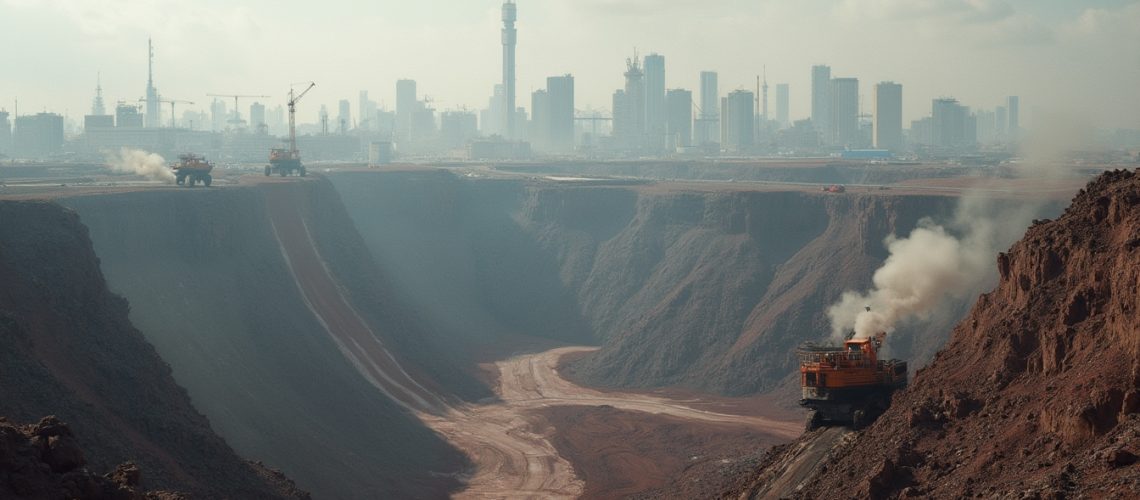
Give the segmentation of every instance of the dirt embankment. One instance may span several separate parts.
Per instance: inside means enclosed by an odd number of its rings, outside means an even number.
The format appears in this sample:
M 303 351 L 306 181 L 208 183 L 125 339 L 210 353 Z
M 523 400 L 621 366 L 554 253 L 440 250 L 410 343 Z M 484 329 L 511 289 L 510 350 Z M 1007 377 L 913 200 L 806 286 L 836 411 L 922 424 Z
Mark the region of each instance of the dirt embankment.
M 773 389 L 794 369 L 791 349 L 803 340 L 825 338 L 831 331 L 824 311 L 847 289 L 864 289 L 887 254 L 882 241 L 890 234 L 907 234 L 922 217 L 951 218 L 956 198 L 862 193 L 831 195 L 821 193 L 735 190 L 675 191 L 626 186 L 588 186 L 543 181 L 468 179 L 442 171 L 348 172 L 330 175 L 366 245 L 400 301 L 419 312 L 428 324 L 421 352 L 448 353 L 449 360 L 474 372 L 468 355 L 511 334 L 542 335 L 573 343 L 603 343 L 603 350 L 575 364 L 575 378 L 589 385 L 636 387 L 677 385 L 729 394 L 746 394 Z M 895 337 L 894 354 L 919 362 L 929 358 L 968 305 L 965 301 L 944 317 Z M 469 387 L 459 392 L 474 400 L 487 394 Z M 460 377 L 438 377 L 451 388 Z
M 75 213 L 54 204 L 39 202 L 0 202 L 0 371 L 0 414 L 21 421 L 31 421 L 51 413 L 70 423 L 88 464 L 96 470 L 109 470 L 130 459 L 147 471 L 143 486 L 181 491 L 207 498 L 230 496 L 269 497 L 277 494 L 211 430 L 210 424 L 192 405 L 186 391 L 176 384 L 169 367 L 129 321 L 127 301 L 109 292 L 87 233 Z
M 1107 172 L 1083 189 L 1060 219 L 1036 223 L 1016 245 L 996 258 L 1002 281 L 993 291 L 982 296 L 953 333 L 952 340 L 914 380 L 910 389 L 896 397 L 889 411 L 873 425 L 839 448 L 795 496 L 803 498 L 847 497 L 1008 498 L 1137 498 L 1140 485 L 1140 319 L 1140 171 Z M 750 490 L 754 493 L 766 484 L 763 480 Z
M 325 181 L 317 179 L 244 188 L 137 192 L 65 199 L 89 228 L 110 287 L 131 301 L 131 318 L 173 368 L 174 375 L 221 434 L 242 455 L 270 463 L 319 497 L 440 497 L 460 486 L 455 474 L 467 468 L 466 458 L 365 379 L 345 356 L 323 323 L 332 319 L 319 316 L 310 307 L 286 258 L 302 259 L 305 255 L 285 253 L 275 223 L 290 237 L 313 229 L 312 239 L 323 243 L 321 254 L 334 274 L 351 268 L 353 252 L 368 256 L 356 239 L 335 234 L 354 231 L 348 219 L 335 220 L 340 200 Z M 391 324 L 398 332 L 415 336 L 407 321 Z M 382 304 L 381 296 L 364 297 Z

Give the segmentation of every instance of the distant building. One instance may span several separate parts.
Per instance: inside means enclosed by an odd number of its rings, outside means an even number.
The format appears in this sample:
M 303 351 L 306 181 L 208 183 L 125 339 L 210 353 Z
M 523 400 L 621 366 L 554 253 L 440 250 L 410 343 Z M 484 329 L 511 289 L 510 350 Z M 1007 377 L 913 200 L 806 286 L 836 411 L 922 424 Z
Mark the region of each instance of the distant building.
M 785 84 L 777 84 L 776 89 L 776 107 L 777 121 L 781 128 L 786 128 L 790 125 L 789 118 L 789 84 L 783 83 Z
M 678 148 L 692 147 L 693 104 L 691 91 L 683 89 L 669 89 L 666 94 L 667 119 L 666 123 L 667 149 L 674 151 Z
M 574 150 L 575 142 L 575 123 L 574 119 L 575 101 L 575 90 L 574 77 L 569 74 L 566 75 L 547 78 L 547 91 L 549 95 L 549 123 L 547 127 L 548 135 L 548 148 L 557 152 L 570 152 Z
M 405 142 L 410 140 L 412 127 L 412 116 L 416 112 L 417 104 L 417 86 L 416 81 L 407 79 L 402 79 L 397 81 L 396 86 L 396 130 L 395 138 L 397 142 Z
M 980 144 L 991 144 L 997 141 L 997 137 L 995 130 L 996 119 L 995 118 L 995 112 L 989 111 L 978 110 L 975 114 L 977 126 L 977 139 Z
M 531 96 L 531 117 L 528 137 L 534 149 L 542 151 L 548 150 L 550 118 L 550 97 L 548 91 L 544 89 L 540 89 L 533 92 Z
M 656 53 L 645 56 L 644 61 L 645 85 L 645 102 L 647 145 L 649 151 L 658 152 L 664 149 L 666 141 L 666 95 L 665 72 L 665 57 Z
M 138 106 L 121 102 L 116 105 L 115 121 L 116 127 L 123 128 L 142 128 L 144 124 L 144 120 Z
M 754 144 L 755 96 L 754 92 L 743 90 L 735 90 L 722 100 L 722 134 L 724 148 L 732 152 L 743 153 L 751 151 Z
M 999 105 L 995 110 L 995 134 L 998 139 L 1003 139 L 1006 137 L 1008 130 L 1008 117 L 1007 108 Z
M 1019 112 L 1020 106 L 1020 100 L 1018 96 L 1009 96 L 1007 99 L 1008 124 L 1007 135 L 1011 141 L 1015 141 L 1020 138 L 1020 133 L 1021 133 Z
M 210 106 L 211 131 L 216 132 L 220 132 L 226 130 L 227 116 L 227 107 L 225 101 L 218 99 L 214 99 Z M 117 115 L 117 122 L 118 126 L 122 127 L 122 123 Z
M 911 146 L 929 146 L 933 144 L 933 122 L 932 118 L 928 116 L 911 122 L 910 131 L 908 138 Z
M 831 81 L 830 93 L 831 97 L 829 126 L 831 131 L 829 139 L 830 144 L 837 146 L 850 147 L 856 147 L 860 143 L 859 124 L 859 97 L 858 80 L 854 78 L 836 78 Z
M 267 135 L 269 130 L 266 120 L 266 106 L 258 102 L 253 102 L 250 107 L 250 126 L 252 131 L 259 134 Z
M 24 158 L 42 158 L 61 152 L 64 140 L 63 116 L 53 113 L 38 113 L 34 115 L 18 116 L 15 120 L 15 128 L 13 140 L 13 156 Z
M 11 133 L 12 135 L 11 125 L 8 112 L 4 110 L 0 110 L 0 156 L 6 156 L 11 154 L 12 140 Z
M 104 128 L 114 128 L 114 116 L 110 115 L 85 115 L 84 120 L 84 131 L 95 129 Z
M 353 128 L 354 128 L 351 113 L 351 108 L 350 101 L 346 99 L 341 99 L 338 103 L 338 113 L 336 125 L 338 133 L 343 135 Z
M 720 122 L 720 102 L 718 82 L 718 73 L 711 71 L 703 71 L 700 75 L 700 88 L 699 113 L 695 129 L 695 141 L 696 145 L 702 145 L 720 142 L 719 126 Z
M 902 122 L 902 85 L 892 82 L 880 82 L 875 87 L 874 100 L 875 112 L 873 118 L 873 144 L 875 148 L 898 152 L 903 148 Z
M 811 100 L 812 104 L 811 115 L 811 121 L 816 130 L 824 136 L 825 142 L 830 142 L 828 136 L 832 130 L 831 123 L 831 105 L 833 100 L 831 96 L 831 70 L 829 66 L 823 65 L 812 66 L 812 93 Z
M 641 150 L 645 145 L 646 132 L 645 123 L 645 89 L 644 74 L 641 68 L 639 60 L 635 57 L 627 59 L 627 70 L 624 74 L 625 78 L 625 87 L 620 99 L 615 93 L 614 104 L 614 135 L 620 149 L 627 150 Z
M 460 111 L 448 111 L 442 113 L 441 118 L 440 135 L 443 146 L 450 149 L 454 149 L 463 147 L 470 141 L 476 138 L 478 134 L 477 118 L 474 112 Z
M 959 149 L 972 147 L 976 145 L 976 124 L 971 116 L 967 107 L 961 105 L 956 99 L 950 98 L 933 99 L 931 122 L 931 145 L 942 148 Z

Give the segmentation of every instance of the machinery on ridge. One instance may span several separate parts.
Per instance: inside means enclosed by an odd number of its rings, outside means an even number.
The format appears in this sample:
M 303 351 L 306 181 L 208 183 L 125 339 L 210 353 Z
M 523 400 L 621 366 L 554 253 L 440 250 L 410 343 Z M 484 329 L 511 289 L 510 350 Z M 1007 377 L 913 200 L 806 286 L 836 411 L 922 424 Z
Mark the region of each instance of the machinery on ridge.
M 207 187 L 211 186 L 212 180 L 211 171 L 213 170 L 214 164 L 206 160 L 203 156 L 191 153 L 180 154 L 178 163 L 171 165 L 171 168 L 175 174 L 176 184 L 182 186 L 194 187 L 196 184 L 200 183 Z
M 893 391 L 906 387 L 908 380 L 908 366 L 904 360 L 878 360 L 878 352 L 887 333 L 881 332 L 871 338 L 854 338 L 853 331 L 841 346 L 804 344 L 796 352 L 800 362 L 802 397 L 799 404 L 811 410 L 806 426 L 807 431 L 826 425 L 850 425 L 855 429 L 866 427 L 888 408 Z
M 295 113 L 296 109 L 296 103 L 310 91 L 317 84 L 309 82 L 308 87 L 297 95 L 291 87 L 289 94 L 288 106 L 289 122 L 289 149 L 275 148 L 270 150 L 269 162 L 264 171 L 265 176 L 269 176 L 275 173 L 283 177 L 295 173 L 303 178 L 307 173 L 302 163 L 296 141 Z

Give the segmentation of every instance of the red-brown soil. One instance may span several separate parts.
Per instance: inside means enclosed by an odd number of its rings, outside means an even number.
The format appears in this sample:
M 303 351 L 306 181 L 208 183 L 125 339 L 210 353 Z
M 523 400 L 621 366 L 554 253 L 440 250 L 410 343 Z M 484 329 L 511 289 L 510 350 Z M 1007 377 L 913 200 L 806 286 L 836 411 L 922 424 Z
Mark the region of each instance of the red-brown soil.
M 1060 219 L 1036 223 L 1017 244 L 997 258 L 1001 281 L 995 290 L 982 296 L 929 367 L 919 371 L 910 388 L 896 397 L 890 409 L 876 423 L 836 449 L 799 491 L 780 491 L 798 498 L 897 497 L 953 498 L 972 497 L 1001 498 L 1138 498 L 1140 488 L 1140 292 L 1140 171 L 1106 172 L 1080 192 Z M 771 478 L 765 478 L 743 493 L 757 495 Z
M 582 498 L 610 499 L 648 493 L 669 486 L 675 499 L 684 496 L 679 485 L 670 485 L 675 476 L 686 469 L 700 467 L 712 461 L 721 467 L 736 461 L 741 457 L 784 441 L 757 428 L 744 425 L 700 422 L 664 415 L 622 410 L 609 406 L 555 406 L 534 412 L 542 417 L 536 424 L 538 429 L 553 435 L 552 442 L 560 454 L 574 464 L 576 473 L 586 482 Z M 699 485 L 689 485 L 688 493 L 704 491 Z M 702 495 L 696 494 L 688 498 L 697 498 Z

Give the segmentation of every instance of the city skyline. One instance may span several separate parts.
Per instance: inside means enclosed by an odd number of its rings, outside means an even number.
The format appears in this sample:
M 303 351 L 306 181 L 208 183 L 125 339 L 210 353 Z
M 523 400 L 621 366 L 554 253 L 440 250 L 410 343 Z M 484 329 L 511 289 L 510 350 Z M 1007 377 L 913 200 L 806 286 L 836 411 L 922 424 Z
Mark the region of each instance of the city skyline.
M 558 0 L 541 3 L 523 3 L 518 6 L 518 95 L 542 89 L 548 76 L 572 73 L 578 79 L 576 102 L 579 109 L 609 109 L 613 90 L 622 86 L 623 62 L 632 47 L 664 55 L 670 61 L 664 87 L 699 91 L 699 71 L 717 71 L 722 96 L 739 89 L 752 89 L 755 77 L 767 65 L 770 83 L 791 85 L 790 120 L 810 115 L 810 66 L 831 65 L 833 73 L 861 79 L 860 98 L 865 111 L 872 101 L 871 84 L 890 79 L 906 86 L 903 123 L 926 116 L 931 98 L 953 96 L 972 108 L 995 109 L 1010 95 L 1021 95 L 1029 107 L 1022 112 L 1023 121 L 1032 120 L 1033 110 L 1075 112 L 1104 127 L 1140 127 L 1140 101 L 1128 82 L 1140 81 L 1140 51 L 1140 36 L 1122 28 L 1140 17 L 1140 2 L 1119 0 L 1095 0 L 1076 6 L 1061 2 L 930 0 L 916 3 L 893 0 L 826 2 L 723 2 L 585 0 L 573 4 Z M 320 89 L 301 116 L 310 121 L 321 104 L 334 109 L 339 101 L 367 89 L 390 110 L 395 108 L 395 80 L 413 78 L 440 109 L 482 109 L 494 83 L 501 82 L 501 2 L 429 2 L 425 5 L 364 6 L 351 18 L 297 4 L 296 14 L 283 14 L 277 3 L 250 1 L 231 8 L 210 0 L 192 7 L 172 2 L 166 6 L 184 15 L 184 27 L 171 27 L 154 7 L 141 8 L 124 1 L 90 2 L 8 0 L 0 2 L 0 30 L 6 42 L 36 40 L 38 49 L 15 55 L 0 90 L 0 106 L 13 111 L 12 99 L 20 98 L 22 111 L 54 111 L 78 120 L 89 106 L 99 74 L 106 101 L 133 101 L 145 95 L 146 38 L 155 39 L 155 83 L 164 98 L 195 100 L 194 110 L 208 110 L 207 92 L 263 93 L 275 96 L 263 102 L 274 107 L 293 81 L 316 80 Z M 338 44 L 300 42 L 289 50 L 260 50 L 284 41 L 269 20 L 303 13 L 311 15 L 289 19 L 300 33 L 320 42 L 320 27 L 339 22 Z M 802 19 L 795 43 L 753 43 L 752 27 Z M 639 16 L 657 19 L 687 18 L 670 33 L 633 24 L 626 31 L 608 29 Z M 826 46 L 850 33 L 854 23 L 862 30 L 893 25 L 893 37 L 909 41 L 903 47 L 880 40 L 882 33 L 845 39 L 840 46 Z M 976 38 L 953 41 L 954 33 L 930 33 L 913 38 L 918 27 L 936 24 L 936 19 Z M 720 28 L 697 38 L 693 31 L 704 25 Z M 997 71 L 999 64 L 1017 64 L 1016 71 Z M 804 15 L 811 12 L 827 14 L 808 22 Z M 207 37 L 194 37 L 194 27 L 202 28 Z M 384 27 L 399 20 L 405 21 L 392 31 Z M 573 36 L 557 36 L 571 25 Z M 395 35 L 403 44 L 386 44 Z M 741 53 L 740 46 L 758 47 Z M 760 13 L 774 14 L 766 22 Z M 1099 92 L 1080 92 L 1092 86 Z

